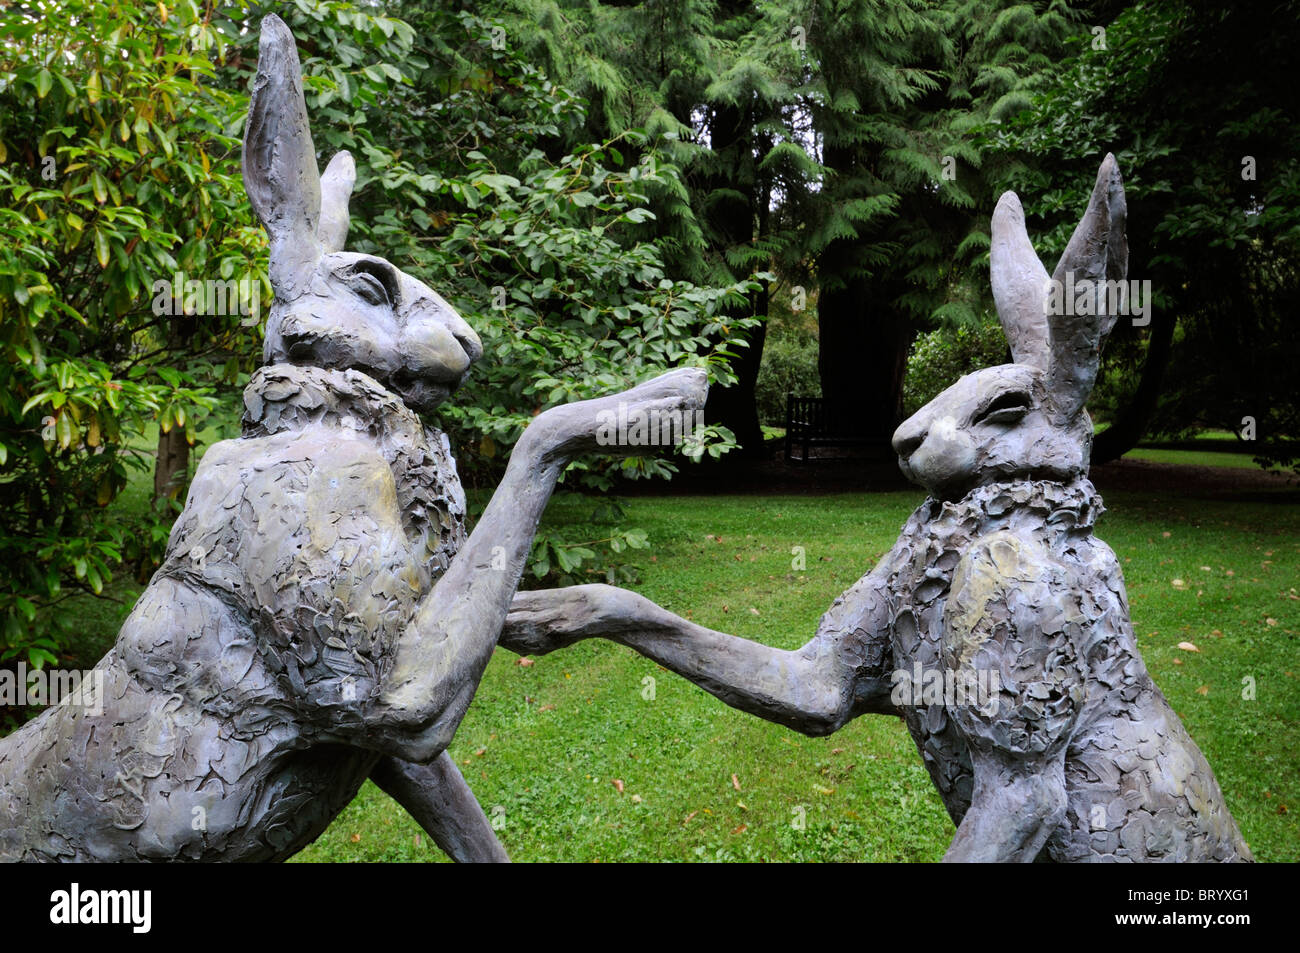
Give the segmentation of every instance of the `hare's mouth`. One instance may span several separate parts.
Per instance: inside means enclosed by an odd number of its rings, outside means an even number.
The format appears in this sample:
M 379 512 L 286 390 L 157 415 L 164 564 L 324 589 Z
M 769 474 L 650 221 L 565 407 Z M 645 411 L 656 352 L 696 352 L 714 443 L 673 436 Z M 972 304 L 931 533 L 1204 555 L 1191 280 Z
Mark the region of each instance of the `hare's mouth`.
M 388 383 L 410 408 L 418 412 L 427 412 L 432 410 L 448 398 L 459 386 L 464 378 L 464 374 L 449 380 L 443 380 L 426 375 L 419 375 L 403 369 L 393 374 Z

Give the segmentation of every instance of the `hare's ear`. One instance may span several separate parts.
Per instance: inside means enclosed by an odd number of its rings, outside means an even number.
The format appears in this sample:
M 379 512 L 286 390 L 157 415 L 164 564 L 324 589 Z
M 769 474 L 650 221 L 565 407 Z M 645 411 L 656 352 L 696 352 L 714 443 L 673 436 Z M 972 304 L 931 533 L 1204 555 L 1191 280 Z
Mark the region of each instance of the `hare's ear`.
M 262 20 L 257 73 L 253 83 L 249 116 L 245 132 L 242 161 L 245 188 L 253 208 L 270 237 L 270 278 L 277 295 L 291 299 L 301 292 L 322 252 L 317 233 L 321 201 L 321 187 L 303 94 L 300 64 L 293 35 L 279 17 L 271 13 Z
M 1100 362 L 1101 346 L 1118 318 L 1114 308 L 1127 277 L 1126 200 L 1118 165 L 1113 155 L 1108 153 L 1100 168 L 1088 207 L 1072 236 L 1052 276 L 1054 287 L 1065 291 L 1060 303 L 1069 306 L 1070 289 L 1084 289 L 1093 307 L 1067 307 L 1047 309 L 1051 356 L 1048 378 L 1050 401 L 1058 416 L 1070 418 L 1083 407 L 1093 387 Z
M 321 206 L 320 221 L 317 228 L 318 239 L 326 253 L 343 251 L 350 223 L 348 204 L 356 177 L 355 164 L 349 152 L 341 151 L 331 159 L 321 180 Z
M 1015 362 L 1046 370 L 1049 362 L 1049 345 L 1046 315 L 1048 276 L 1028 237 L 1022 205 L 1015 193 L 1008 191 L 1001 196 L 993 214 L 991 230 L 991 283 L 997 312 Z

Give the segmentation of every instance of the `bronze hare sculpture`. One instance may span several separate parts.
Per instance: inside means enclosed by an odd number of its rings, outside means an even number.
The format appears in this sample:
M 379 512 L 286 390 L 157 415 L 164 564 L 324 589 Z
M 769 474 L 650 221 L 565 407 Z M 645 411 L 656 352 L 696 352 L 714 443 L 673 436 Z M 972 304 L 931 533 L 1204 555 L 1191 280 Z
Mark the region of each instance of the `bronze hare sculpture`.
M 555 408 L 537 416 L 514 448 L 505 477 L 468 540 L 464 532 L 465 501 L 446 438 L 416 416 L 453 393 L 482 348 L 474 333 L 438 294 L 381 258 L 343 252 L 354 169 L 347 153 L 336 155 L 321 180 L 306 116 L 297 51 L 288 28 L 274 14 L 264 20 L 244 152 L 245 189 L 270 238 L 270 275 L 275 294 L 266 329 L 265 364 L 246 389 L 243 435 L 207 450 L 171 536 L 165 560 L 97 669 L 103 690 L 95 705 L 54 707 L 0 743 L 0 860 L 273 860 L 287 858 L 319 835 L 369 776 L 404 805 L 447 853 L 460 860 L 505 860 L 490 826 L 445 750 L 470 703 L 500 632 L 542 512 L 559 475 L 576 454 L 597 450 L 601 412 L 689 413 L 702 406 L 707 385 L 703 370 L 680 369 L 619 395 Z
M 1119 560 L 1092 532 L 1102 502 L 1086 477 L 1093 426 L 1084 407 L 1098 369 L 1101 344 L 1117 318 L 1104 293 L 1077 315 L 1050 308 L 1049 280 L 1028 239 L 1017 195 L 1005 193 L 993 213 L 991 263 L 994 299 L 1015 363 L 981 370 L 959 380 L 898 428 L 893 440 L 903 472 L 930 492 L 879 565 L 834 602 L 811 642 L 786 652 L 696 626 L 630 592 L 604 585 L 517 594 L 501 642 L 519 652 L 544 652 L 593 635 L 618 641 L 679 673 L 735 707 L 811 735 L 825 735 L 863 713 L 901 715 L 957 828 L 945 861 L 1252 860 L 1208 763 L 1151 679 L 1136 647 Z M 1125 197 L 1116 161 L 1105 157 L 1088 207 L 1052 278 L 1077 288 L 1126 279 Z M 960 698 L 952 686 L 992 688 L 987 698 Z M 926 686 L 919 698 L 908 681 Z

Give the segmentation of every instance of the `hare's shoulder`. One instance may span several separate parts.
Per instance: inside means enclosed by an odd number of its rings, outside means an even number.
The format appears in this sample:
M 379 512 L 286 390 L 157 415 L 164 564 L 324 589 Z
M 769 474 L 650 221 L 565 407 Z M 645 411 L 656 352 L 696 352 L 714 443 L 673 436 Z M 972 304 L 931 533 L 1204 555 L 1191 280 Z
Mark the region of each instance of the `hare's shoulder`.
M 273 530 L 281 520 L 322 518 L 334 521 L 363 513 L 386 527 L 400 524 L 393 469 L 370 437 L 348 429 L 320 427 L 265 436 L 240 438 L 217 443 L 206 453 L 195 476 L 182 520 L 191 514 L 213 525 L 236 525 L 255 534 Z
M 185 508 L 173 528 L 165 568 L 233 591 L 240 584 L 239 595 L 265 607 L 282 601 L 274 596 L 295 580 L 331 577 L 362 548 L 368 554 L 366 564 L 388 565 L 398 572 L 412 560 L 412 544 L 403 528 L 393 470 L 379 450 L 365 435 L 339 428 L 313 428 L 301 431 L 224 441 L 209 448 L 197 470 Z

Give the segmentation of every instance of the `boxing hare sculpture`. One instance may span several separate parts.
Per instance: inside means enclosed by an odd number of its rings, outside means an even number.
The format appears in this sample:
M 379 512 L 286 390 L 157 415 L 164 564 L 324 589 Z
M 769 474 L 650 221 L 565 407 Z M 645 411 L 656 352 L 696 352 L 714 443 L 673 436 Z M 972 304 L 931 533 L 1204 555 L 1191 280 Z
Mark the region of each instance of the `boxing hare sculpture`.
M 55 706 L 0 743 L 0 858 L 34 860 L 273 860 L 286 858 L 318 836 L 370 776 L 409 810 L 440 846 L 457 859 L 505 860 L 491 827 L 445 751 L 472 698 L 506 616 L 540 517 L 558 477 L 574 455 L 597 450 L 600 415 L 624 402 L 630 410 L 685 413 L 701 406 L 707 389 L 703 370 L 677 370 L 620 395 L 553 408 L 536 417 L 516 445 L 502 482 L 468 540 L 464 532 L 465 501 L 446 438 L 417 417 L 453 392 L 482 348 L 473 331 L 438 294 L 381 258 L 343 252 L 354 167 L 346 152 L 335 156 L 319 179 L 293 36 L 275 15 L 265 18 L 244 146 L 245 189 L 270 238 L 270 276 L 275 295 L 265 334 L 265 362 L 244 392 L 243 435 L 207 450 L 170 537 L 166 557 L 92 678 L 102 689 L 81 707 Z
M 699 627 L 621 588 L 593 586 L 517 594 L 500 643 L 519 652 L 544 652 L 592 635 L 621 642 L 688 678 L 730 705 L 811 735 L 827 735 L 862 713 L 901 715 L 957 828 L 945 861 L 1252 860 L 1209 766 L 1148 674 L 1136 646 L 1119 560 L 1092 532 L 1102 503 L 1087 477 L 1092 426 L 1084 405 L 1097 373 L 1101 344 L 1116 319 L 1105 294 L 1096 294 L 1093 308 L 1051 308 L 1052 286 L 1028 239 L 1020 200 L 1010 191 L 1002 196 L 992 217 L 991 288 L 1015 363 L 978 371 L 959 380 L 899 427 L 893 441 L 903 472 L 930 492 L 878 566 L 837 599 L 803 649 L 783 651 Z M 1126 279 L 1125 197 L 1115 159 L 1105 157 L 1088 207 L 1053 275 L 1056 287 L 1095 288 Z

